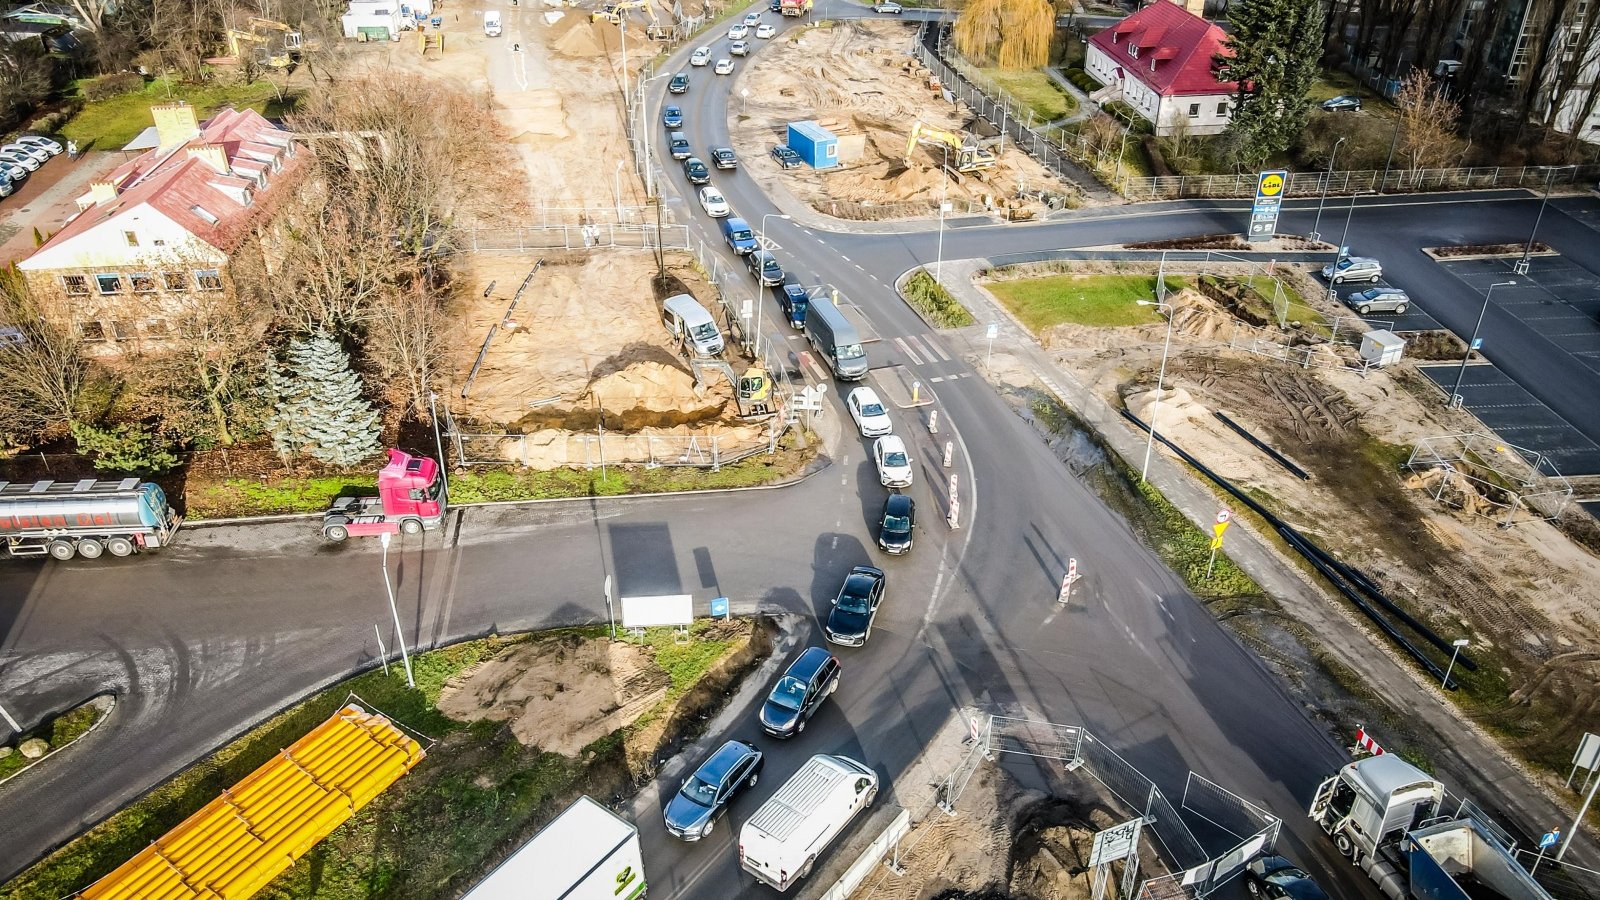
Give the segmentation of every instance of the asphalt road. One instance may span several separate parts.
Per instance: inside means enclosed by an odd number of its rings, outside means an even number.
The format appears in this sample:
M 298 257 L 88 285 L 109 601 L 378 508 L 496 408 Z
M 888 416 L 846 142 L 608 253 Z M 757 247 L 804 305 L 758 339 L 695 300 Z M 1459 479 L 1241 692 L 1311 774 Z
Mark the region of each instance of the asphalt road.
M 769 491 L 459 509 L 444 532 L 406 539 L 391 560 L 407 633 L 424 647 L 474 635 L 603 620 L 602 582 L 611 574 L 624 592 L 733 597 L 735 611 L 783 610 L 816 617 L 851 564 L 872 561 L 890 572 L 889 595 L 869 646 L 841 652 L 844 685 L 806 734 L 784 747 L 757 735 L 749 709 L 733 732 L 770 750 L 762 786 L 710 840 L 689 846 L 667 840 L 649 817 L 640 820 L 653 894 L 674 897 L 743 895 L 752 889 L 728 843 L 739 821 L 811 752 L 845 752 L 876 766 L 892 799 L 895 781 L 953 710 L 969 702 L 1090 728 L 1171 791 L 1191 768 L 1270 807 L 1286 820 L 1281 850 L 1314 870 L 1336 897 L 1377 896 L 1301 814 L 1316 783 L 1346 758 L 1275 680 L 978 377 L 942 381 L 934 393 L 963 478 L 963 529 L 947 529 L 937 445 L 916 416 L 897 416 L 916 460 L 921 532 L 911 556 L 888 560 L 874 549 L 872 525 L 883 496 L 861 440 L 847 433 L 831 466 L 802 484 Z M 159 557 L 60 564 L 25 562 L 0 566 L 0 699 L 24 720 L 103 689 L 118 691 L 123 703 L 111 723 L 72 752 L 0 790 L 0 877 L 9 875 L 272 710 L 374 661 L 373 623 L 387 623 L 377 544 L 323 545 L 309 521 L 191 530 Z M 912 360 L 894 337 L 943 345 L 886 287 L 904 270 L 935 255 L 933 233 L 830 236 L 774 219 L 767 228 L 786 264 L 858 301 L 886 339 L 870 347 L 874 365 L 904 364 L 919 372 L 971 373 L 965 360 Z M 1238 229 L 1240 205 L 1166 204 L 1029 226 L 953 229 L 944 236 L 947 259 Z M 1387 254 L 1440 241 L 1441 232 L 1487 241 L 1532 222 L 1533 206 L 1525 199 L 1488 199 L 1483 207 L 1406 200 L 1361 206 L 1355 247 L 1382 246 Z M 686 100 L 695 150 L 727 141 L 721 106 L 735 80 L 704 70 Z M 743 173 L 715 179 L 737 210 L 754 222 L 775 208 Z M 1053 602 L 1065 558 L 1079 558 L 1086 574 L 1069 609 Z M 1592 249 L 1593 236 L 1547 214 L 1542 240 Z M 1398 283 L 1433 278 L 1421 266 L 1396 261 Z M 1292 206 L 1283 230 L 1309 230 L 1311 211 Z M 698 230 L 716 240 L 711 222 L 685 205 Z

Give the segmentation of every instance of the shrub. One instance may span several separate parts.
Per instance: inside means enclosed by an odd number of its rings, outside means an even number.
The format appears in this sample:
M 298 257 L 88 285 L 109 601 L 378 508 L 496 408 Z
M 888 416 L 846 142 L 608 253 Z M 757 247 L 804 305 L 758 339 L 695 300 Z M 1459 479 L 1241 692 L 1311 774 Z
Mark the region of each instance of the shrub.
M 132 71 L 105 75 L 85 80 L 80 85 L 80 94 L 88 101 L 99 101 L 139 91 L 144 88 L 144 77 Z
M 74 423 L 71 430 L 80 452 L 94 455 L 93 465 L 97 469 L 121 472 L 160 473 L 171 469 L 177 465 L 178 459 L 146 426 L 130 423 L 119 423 L 105 427 L 82 423 Z
M 908 302 L 921 313 L 935 327 L 947 328 L 971 325 L 975 321 L 969 312 L 941 285 L 926 271 L 915 272 L 907 281 L 904 288 L 904 294 Z
M 1122 122 L 1124 126 L 1137 133 L 1149 133 L 1153 131 L 1151 124 L 1141 116 L 1130 106 L 1120 101 L 1112 101 L 1102 106 L 1105 112 Z
M 1065 71 L 1066 78 L 1073 84 L 1087 93 L 1092 93 L 1103 87 L 1100 83 L 1081 68 L 1070 68 Z

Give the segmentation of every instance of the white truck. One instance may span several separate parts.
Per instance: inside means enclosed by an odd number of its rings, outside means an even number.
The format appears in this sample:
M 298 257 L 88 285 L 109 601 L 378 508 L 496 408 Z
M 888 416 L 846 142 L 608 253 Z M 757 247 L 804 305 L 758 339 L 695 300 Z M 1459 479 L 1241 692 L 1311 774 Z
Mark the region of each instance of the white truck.
M 486 36 L 491 37 L 496 37 L 502 35 L 502 20 L 501 13 L 496 10 L 487 10 L 483 15 L 483 25 Z
M 462 900 L 636 900 L 645 896 L 647 889 L 637 828 L 592 799 L 583 795 L 463 896 Z
M 1550 896 L 1515 859 L 1511 839 L 1472 806 L 1464 802 L 1454 815 L 1439 815 L 1447 792 L 1442 784 L 1393 754 L 1381 754 L 1349 763 L 1319 787 L 1308 814 L 1333 838 L 1336 849 L 1370 877 L 1390 900 L 1466 900 L 1470 897 L 1496 896 L 1505 900 L 1550 900 Z
M 868 766 L 843 756 L 818 754 L 809 760 L 743 824 L 739 836 L 739 856 L 742 867 L 764 883 L 783 892 L 810 873 L 818 857 L 860 811 L 870 806 L 878 791 L 879 778 Z

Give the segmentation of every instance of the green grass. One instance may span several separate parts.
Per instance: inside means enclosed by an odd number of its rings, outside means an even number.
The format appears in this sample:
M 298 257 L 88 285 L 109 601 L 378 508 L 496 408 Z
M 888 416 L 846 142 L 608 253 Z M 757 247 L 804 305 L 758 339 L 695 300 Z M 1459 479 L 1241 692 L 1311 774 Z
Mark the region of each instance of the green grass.
M 158 78 L 148 83 L 142 91 L 84 104 L 83 109 L 62 127 L 62 136 L 77 142 L 81 149 L 118 150 L 152 124 L 150 106 L 183 100 L 195 107 L 199 118 L 203 120 L 222 106 L 231 104 L 239 108 L 249 107 L 268 117 L 278 117 L 292 109 L 295 95 L 286 93 L 287 103 L 278 101 L 277 88 L 263 79 L 251 84 L 215 81 L 194 85 L 168 78 Z
M 282 476 L 266 481 L 232 477 L 218 482 L 189 483 L 184 493 L 187 518 L 194 520 L 259 515 L 304 513 L 325 510 L 333 499 L 341 495 L 376 496 L 376 475 L 349 476 Z
M 1286 282 L 1282 282 L 1283 295 L 1287 303 L 1287 322 L 1300 322 L 1305 329 L 1322 332 L 1325 335 L 1332 333 L 1324 315 L 1306 303 L 1303 297 Z M 1276 286 L 1274 278 L 1267 275 L 1253 275 L 1234 280 L 1246 283 L 1272 308 L 1275 302 Z
M 1161 321 L 1155 306 L 1138 306 L 1137 300 L 1154 300 L 1155 280 L 1154 275 L 1053 275 L 1042 277 L 988 283 L 988 287 L 1035 335 L 1056 324 L 1072 323 L 1096 327 L 1117 327 L 1146 324 Z M 1168 276 L 1165 280 L 1168 291 L 1176 291 L 1185 286 L 1184 279 Z
M 35 738 L 42 738 L 49 744 L 49 753 L 62 749 L 88 732 L 101 718 L 100 710 L 91 703 L 85 703 L 73 709 L 49 719 L 27 732 L 20 734 L 8 745 L 14 749 L 26 741 Z M 40 761 L 27 759 L 19 752 L 14 752 L 0 761 L 0 781 Z
M 1074 112 L 1078 105 L 1076 99 L 1064 90 L 1043 71 L 1034 69 L 1016 70 L 993 68 L 979 69 L 983 78 L 996 85 L 1032 112 L 1036 120 L 1046 122 L 1062 118 Z
M 925 270 L 919 270 L 908 279 L 904 287 L 903 294 L 908 302 L 936 327 L 945 328 L 965 327 L 974 324 L 975 320 L 967 309 L 963 306 Z

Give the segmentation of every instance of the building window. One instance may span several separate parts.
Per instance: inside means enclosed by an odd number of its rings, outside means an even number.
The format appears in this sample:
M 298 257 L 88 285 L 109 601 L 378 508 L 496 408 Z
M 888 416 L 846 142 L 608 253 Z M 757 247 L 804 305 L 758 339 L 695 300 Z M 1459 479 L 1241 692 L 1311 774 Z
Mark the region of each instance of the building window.
M 66 275 L 61 278 L 66 294 L 79 296 L 89 294 L 90 290 L 88 278 L 82 275 Z
M 1127 51 L 1130 57 L 1136 59 L 1138 58 L 1138 45 L 1130 42 L 1128 46 Z
M 133 336 L 130 328 L 121 321 L 114 320 L 111 324 L 111 332 L 114 339 L 119 340 L 126 340 Z
M 158 247 L 163 247 L 166 245 L 166 241 L 163 239 L 156 239 L 152 241 L 153 246 Z
M 122 293 L 123 289 L 121 274 L 116 273 L 103 273 L 94 276 L 100 295 L 113 295 Z
M 157 282 L 153 275 L 147 272 L 137 272 L 128 274 L 133 293 L 153 293 L 157 291 Z
M 186 292 L 189 288 L 188 276 L 182 272 L 164 272 L 162 275 L 163 282 L 166 290 L 172 292 Z
M 165 336 L 168 332 L 168 326 L 164 319 L 151 319 L 144 322 L 144 331 L 147 335 L 154 336 Z
M 198 290 L 205 291 L 215 291 L 222 290 L 223 286 L 219 270 L 195 270 L 194 275 Z
M 218 217 L 197 204 L 190 207 L 190 211 L 205 222 L 211 225 L 216 225 L 219 221 Z
M 1229 116 L 1229 105 L 1227 101 L 1217 103 L 1217 116 Z
M 103 325 L 98 321 L 86 321 L 81 324 L 81 332 L 82 336 L 85 341 L 102 341 L 106 339 L 106 335 Z
M 126 230 L 123 233 L 126 244 L 130 247 L 139 247 L 139 239 L 136 231 Z
M 1197 118 L 1200 114 L 1200 103 L 1192 103 L 1189 105 L 1188 116 L 1191 118 Z

